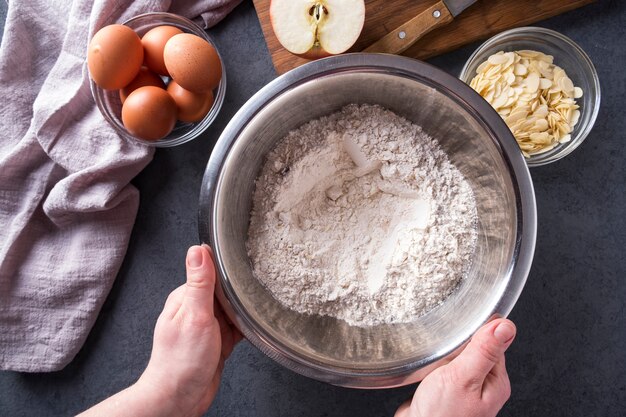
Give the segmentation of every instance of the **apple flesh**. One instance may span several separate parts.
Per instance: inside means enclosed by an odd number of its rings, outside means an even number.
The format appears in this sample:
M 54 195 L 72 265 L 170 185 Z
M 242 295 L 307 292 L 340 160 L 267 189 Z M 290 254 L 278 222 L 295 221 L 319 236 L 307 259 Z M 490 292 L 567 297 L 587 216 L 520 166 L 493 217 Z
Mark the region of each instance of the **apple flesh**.
M 316 59 L 345 52 L 356 42 L 364 25 L 365 13 L 365 7 L 364 0 L 272 0 L 270 6 L 270 18 L 273 29 L 279 41 L 289 52 L 307 59 Z

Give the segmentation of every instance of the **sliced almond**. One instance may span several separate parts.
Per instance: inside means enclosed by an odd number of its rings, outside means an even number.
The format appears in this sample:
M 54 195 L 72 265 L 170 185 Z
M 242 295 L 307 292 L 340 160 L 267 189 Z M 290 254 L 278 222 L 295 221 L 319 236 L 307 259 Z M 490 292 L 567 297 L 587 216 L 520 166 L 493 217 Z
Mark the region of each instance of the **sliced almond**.
M 547 120 L 542 118 L 543 119 L 537 119 L 535 122 L 535 123 L 534 127 L 537 131 L 542 132 L 548 129 L 549 125 Z
M 488 62 L 493 65 L 500 65 L 506 63 L 508 58 L 507 57 L 503 52 L 499 52 L 499 53 L 492 55 L 488 58 Z
M 583 95 L 583 90 L 579 87 L 575 87 L 574 90 L 574 98 L 576 98 L 577 99 L 582 97 Z
M 533 93 L 537 91 L 539 87 L 539 77 L 536 73 L 532 73 L 530 74 L 529 74 L 525 81 L 526 91 Z
M 562 91 L 563 91 L 573 96 L 574 91 L 574 87 L 573 83 L 570 78 L 565 75 L 565 76 L 560 79 L 558 84 Z
M 528 71 L 526 66 L 520 63 L 516 63 L 514 69 L 514 74 L 520 76 L 526 75 Z
M 539 88 L 543 90 L 548 89 L 552 86 L 552 81 L 546 78 L 541 78 L 540 81 Z

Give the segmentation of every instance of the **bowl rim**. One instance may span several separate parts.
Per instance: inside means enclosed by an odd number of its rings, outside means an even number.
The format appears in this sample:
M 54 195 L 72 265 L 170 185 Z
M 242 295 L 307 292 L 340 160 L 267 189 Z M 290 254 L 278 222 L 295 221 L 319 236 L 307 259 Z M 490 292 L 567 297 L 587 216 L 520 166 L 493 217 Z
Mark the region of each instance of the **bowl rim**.
M 165 148 L 177 146 L 191 141 L 202 135 L 215 120 L 220 112 L 224 102 L 226 93 L 227 81 L 226 69 L 223 58 L 219 50 L 212 37 L 201 27 L 191 20 L 183 16 L 177 14 L 166 12 L 147 12 L 131 17 L 120 24 L 127 26 L 137 21 L 148 18 L 159 18 L 170 19 L 183 26 L 193 34 L 200 36 L 213 46 L 219 58 L 222 71 L 222 76 L 218 85 L 215 90 L 214 101 L 212 107 L 202 120 L 194 123 L 194 128 L 178 137 L 167 139 L 163 138 L 155 141 L 150 141 L 141 139 L 134 136 L 121 127 L 104 111 L 106 107 L 102 98 L 109 90 L 103 89 L 96 85 L 92 78 L 88 77 L 91 93 L 97 107 L 105 120 L 115 131 L 121 138 L 129 142 L 152 148 Z M 171 22 L 165 21 L 160 24 L 166 25 L 171 24 Z M 198 131 L 194 133 L 195 127 L 199 127 Z
M 209 244 L 213 249 L 218 274 L 216 294 L 227 315 L 249 341 L 268 356 L 289 369 L 306 376 L 336 385 L 357 388 L 387 388 L 409 384 L 419 380 L 419 370 L 442 359 L 462 346 L 480 326 L 494 317 L 503 317 L 509 314 L 520 294 L 527 278 L 533 258 L 536 236 L 536 203 L 530 174 L 515 140 L 504 122 L 493 108 L 472 89 L 460 80 L 426 63 L 401 56 L 378 54 L 355 53 L 326 58 L 303 65 L 275 79 L 250 98 L 233 117 L 223 131 L 212 152 L 203 177 L 198 215 L 200 241 Z M 215 208 L 220 189 L 223 164 L 233 144 L 255 115 L 271 101 L 286 91 L 316 78 L 348 71 L 388 71 L 395 75 L 415 78 L 425 81 L 441 90 L 446 90 L 447 95 L 458 102 L 492 135 L 509 170 L 517 201 L 517 239 L 513 256 L 515 261 L 509 271 L 505 287 L 499 300 L 492 311 L 485 311 L 484 320 L 451 340 L 446 347 L 419 361 L 375 370 L 358 370 L 328 366 L 297 354 L 254 324 L 237 302 L 237 297 L 228 279 L 220 254 L 220 248 L 216 232 L 217 224 Z
M 492 47 L 495 42 L 502 40 L 509 40 L 524 35 L 531 35 L 535 37 L 548 37 L 571 49 L 582 58 L 582 65 L 588 67 L 590 76 L 589 79 L 594 86 L 596 92 L 595 97 L 595 104 L 591 110 L 589 121 L 571 142 L 557 150 L 556 152 L 550 155 L 540 154 L 525 160 L 529 167 L 536 167 L 546 165 L 562 159 L 571 153 L 583 143 L 593 128 L 597 119 L 601 104 L 601 88 L 598 73 L 592 61 L 588 55 L 575 41 L 559 32 L 546 28 L 534 26 L 525 26 L 507 30 L 499 33 L 491 37 L 478 46 L 466 61 L 459 75 L 459 79 L 468 85 L 471 80 L 472 74 L 469 74 L 469 69 L 477 60 L 478 56 L 488 49 Z

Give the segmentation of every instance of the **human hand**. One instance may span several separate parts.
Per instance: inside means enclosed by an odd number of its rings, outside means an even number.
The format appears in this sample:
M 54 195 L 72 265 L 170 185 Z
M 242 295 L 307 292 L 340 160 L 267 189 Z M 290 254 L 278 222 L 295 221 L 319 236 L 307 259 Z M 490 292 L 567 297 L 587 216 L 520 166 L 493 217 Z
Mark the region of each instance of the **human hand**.
M 420 383 L 413 398 L 400 406 L 394 417 L 494 417 L 510 397 L 510 382 L 506 371 L 504 351 L 511 345 L 516 333 L 516 328 L 511 321 L 504 319 L 496 319 L 479 329 L 462 352 L 448 364 L 441 366 L 431 373 Z
M 214 303 L 214 290 L 216 275 L 213 260 L 208 248 L 203 246 L 193 246 L 188 250 L 186 263 L 187 275 L 187 283 L 179 287 L 170 294 L 155 327 L 153 350 L 148 366 L 136 385 L 151 392 L 152 397 L 160 400 L 163 410 L 170 409 L 174 415 L 187 416 L 198 416 L 206 411 L 217 393 L 225 361 L 242 336 L 228 320 L 218 303 Z

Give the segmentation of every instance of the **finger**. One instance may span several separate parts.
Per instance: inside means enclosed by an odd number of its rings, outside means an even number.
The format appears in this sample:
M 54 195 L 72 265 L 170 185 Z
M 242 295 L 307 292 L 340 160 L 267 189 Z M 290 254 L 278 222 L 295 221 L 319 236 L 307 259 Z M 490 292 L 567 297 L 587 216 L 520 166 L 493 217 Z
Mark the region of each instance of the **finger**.
M 221 333 L 222 343 L 221 356 L 224 361 L 228 359 L 232 353 L 236 345 L 235 336 L 230 330 L 231 329 L 226 329 L 222 328 Z
M 230 333 L 230 337 L 232 338 L 232 343 L 225 357 L 226 360 L 234 348 L 240 341 L 244 339 L 243 335 L 233 323 L 225 312 L 218 298 L 214 298 L 214 314 L 219 323 L 222 335 L 222 340 L 224 340 L 225 333 Z M 201 245 L 208 250 L 211 259 L 214 263 L 214 254 L 211 248 L 207 244 Z
M 449 365 L 453 367 L 455 376 L 460 384 L 463 386 L 481 390 L 485 378 L 492 370 L 498 362 L 512 342 L 516 333 L 516 329 L 514 325 L 511 321 L 504 319 L 498 319 L 484 326 L 476 332 L 467 346 Z
M 216 276 L 214 265 L 207 249 L 200 246 L 193 246 L 188 250 L 186 263 L 187 267 L 187 280 L 182 305 L 186 313 L 190 313 L 197 317 L 212 319 L 214 316 L 214 307 L 213 303 L 215 282 Z
M 493 367 L 490 372 L 490 374 L 499 379 L 505 376 L 509 377 L 508 376 L 506 369 L 506 362 L 504 352 L 500 357 L 499 359 Z
M 170 319 L 174 317 L 180 308 L 183 298 L 185 290 L 185 285 L 181 285 L 171 292 L 168 297 L 163 308 L 162 315 Z
M 233 325 L 232 329 L 233 337 L 233 346 L 234 346 L 238 343 L 244 339 L 244 337 L 242 333 L 236 328 Z
M 215 316 L 218 321 L 222 338 L 222 356 L 225 361 L 229 357 L 237 343 L 243 339 L 243 335 L 239 331 L 231 322 L 223 311 L 217 299 L 214 305 Z
M 494 366 L 492 370 L 486 377 L 481 397 L 493 410 L 495 412 L 499 411 L 509 398 L 511 393 L 510 381 L 506 369 L 504 353 L 498 362 Z
M 214 314 L 216 318 L 225 320 L 226 315 L 224 313 L 220 303 L 219 300 L 215 299 L 214 302 Z
M 214 303 L 214 311 L 215 317 L 219 319 L 222 322 L 228 325 L 228 327 L 234 327 L 233 323 L 225 312 L 219 300 L 220 299 L 215 298 Z
M 214 301 L 214 310 L 215 316 L 218 320 L 222 329 L 226 329 L 233 334 L 233 346 L 245 338 L 243 335 L 230 319 L 226 313 L 221 305 L 220 301 L 216 298 Z
M 411 398 L 403 403 L 399 407 L 394 415 L 394 417 L 409 417 L 410 415 Z

